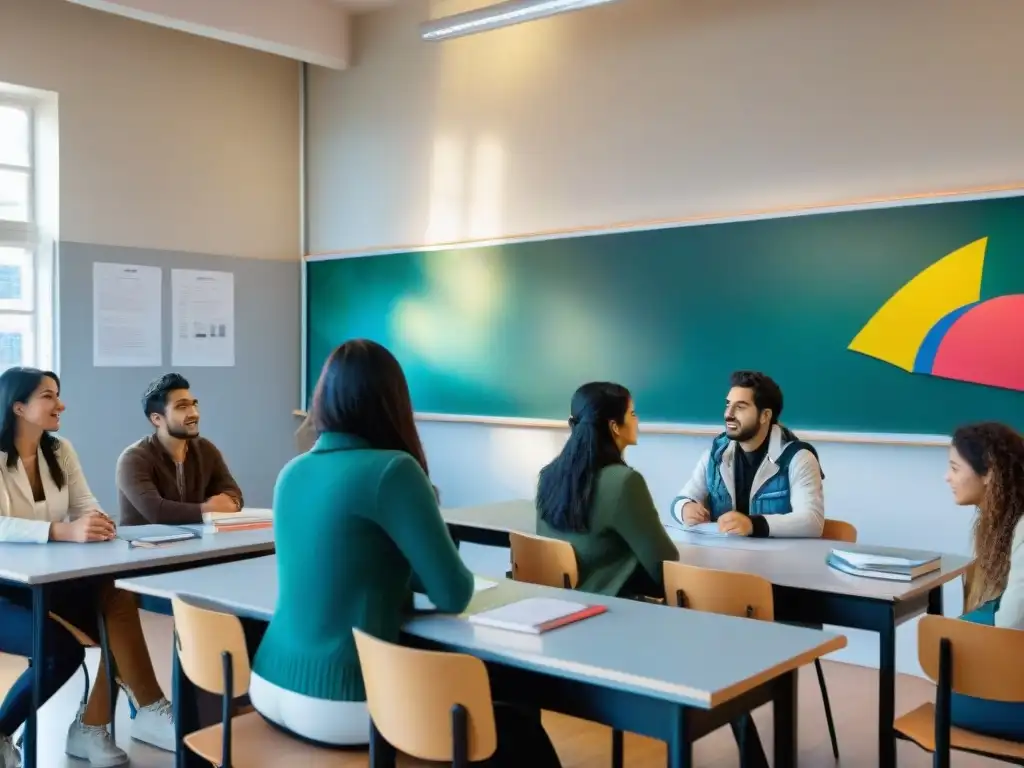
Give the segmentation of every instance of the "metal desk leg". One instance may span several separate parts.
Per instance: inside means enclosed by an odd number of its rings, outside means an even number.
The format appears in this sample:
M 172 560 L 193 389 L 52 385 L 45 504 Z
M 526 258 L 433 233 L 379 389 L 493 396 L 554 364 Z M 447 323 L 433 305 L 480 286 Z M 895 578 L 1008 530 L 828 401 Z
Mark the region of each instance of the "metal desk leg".
M 692 756 L 692 744 L 689 731 L 688 714 L 684 707 L 678 707 L 671 739 L 667 745 L 668 751 L 667 768 L 691 768 L 693 763 Z
M 797 760 L 798 701 L 797 697 L 798 685 L 798 669 L 778 677 L 773 705 L 773 714 L 774 768 L 795 768 Z
M 33 672 L 32 699 L 32 708 L 24 727 L 23 755 L 25 768 L 37 768 L 37 713 L 43 703 L 42 696 L 44 685 L 45 663 L 45 652 L 48 627 L 48 609 L 49 597 L 47 585 L 34 585 L 32 589 L 33 630 L 31 663 Z
M 896 634 L 895 615 L 890 607 L 886 620 L 879 628 L 879 689 L 878 732 L 879 743 L 878 768 L 896 768 L 896 740 L 893 726 L 895 714 L 895 681 L 896 649 L 895 642 Z
M 196 695 L 197 689 L 185 673 L 181 665 L 178 650 L 178 638 L 175 630 L 173 642 L 172 659 L 172 709 L 175 731 L 175 768 L 200 768 L 206 764 L 182 743 L 186 735 L 200 729 Z
M 943 591 L 943 586 L 938 586 L 929 591 L 928 597 L 927 614 L 944 616 Z
M 382 736 L 371 719 L 370 728 L 369 751 L 369 768 L 395 768 L 396 762 L 396 751 L 392 745 Z
M 113 658 L 110 649 L 105 614 L 101 603 L 97 608 L 97 623 L 101 653 L 105 668 L 109 699 L 109 730 L 112 741 L 116 742 L 116 736 L 115 725 L 118 687 L 116 683 L 116 671 Z M 98 679 L 96 684 L 103 684 Z

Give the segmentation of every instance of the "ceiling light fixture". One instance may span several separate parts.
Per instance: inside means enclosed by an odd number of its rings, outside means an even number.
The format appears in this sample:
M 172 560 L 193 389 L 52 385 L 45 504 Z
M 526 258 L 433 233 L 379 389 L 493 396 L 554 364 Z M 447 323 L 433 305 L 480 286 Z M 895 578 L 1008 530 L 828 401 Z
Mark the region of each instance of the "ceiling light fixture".
M 429 21 L 421 25 L 421 38 L 426 41 L 438 41 L 514 25 L 520 23 L 617 1 L 615 0 L 507 0 L 507 1 L 479 9 Z

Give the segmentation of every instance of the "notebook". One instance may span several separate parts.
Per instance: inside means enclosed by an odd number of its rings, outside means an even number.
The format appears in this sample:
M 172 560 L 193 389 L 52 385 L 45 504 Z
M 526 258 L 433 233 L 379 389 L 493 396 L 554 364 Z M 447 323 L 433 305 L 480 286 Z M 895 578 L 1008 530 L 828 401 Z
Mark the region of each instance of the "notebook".
M 607 612 L 605 605 L 591 605 L 554 598 L 527 598 L 469 616 L 469 622 L 477 625 L 533 634 L 539 634 Z
M 203 513 L 203 524 L 199 532 L 206 534 L 211 534 L 234 531 L 268 529 L 273 527 L 273 514 L 271 509 L 253 508 L 244 508 L 238 512 L 224 513 Z
M 132 547 L 153 548 L 167 546 L 184 541 L 200 538 L 197 532 L 184 527 L 154 524 L 119 527 L 117 533 L 117 537 L 127 542 Z
M 414 593 L 414 603 L 413 608 L 417 611 L 437 611 L 436 607 L 426 595 L 421 593 Z M 474 575 L 474 594 L 493 588 L 497 586 L 497 582 L 490 581 Z
M 937 570 L 941 567 L 941 555 L 934 553 L 885 549 L 876 550 L 832 548 L 826 561 L 832 567 L 845 573 L 872 578 L 902 581 L 909 581 Z
M 722 537 L 731 535 L 721 531 L 717 522 L 709 522 L 711 521 L 692 525 L 683 525 L 682 530 L 688 533 L 692 533 L 711 536 Z

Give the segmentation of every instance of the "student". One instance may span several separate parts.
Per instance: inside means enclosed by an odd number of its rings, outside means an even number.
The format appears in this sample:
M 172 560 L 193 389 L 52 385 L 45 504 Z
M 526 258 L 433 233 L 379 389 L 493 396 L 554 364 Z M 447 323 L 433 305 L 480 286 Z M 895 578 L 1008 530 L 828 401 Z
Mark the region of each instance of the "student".
M 474 578 L 462 562 L 440 513 L 414 420 L 406 379 L 396 359 L 383 347 L 371 341 L 352 340 L 337 348 L 325 364 L 313 398 L 311 417 L 319 437 L 311 450 L 292 459 L 279 474 L 273 497 L 279 587 L 275 612 L 255 657 L 249 695 L 252 704 L 270 723 L 305 740 L 326 746 L 367 745 L 370 730 L 365 690 L 352 630 L 356 627 L 389 642 L 397 642 L 404 610 L 410 606 L 414 584 L 442 611 L 455 614 L 465 609 L 473 593 Z M 498 750 L 491 765 L 544 767 L 560 765 L 537 716 L 523 716 L 509 707 L 497 706 Z
M 954 432 L 946 478 L 957 504 L 977 508 L 973 531 L 974 570 L 962 620 L 985 625 L 1024 630 L 1024 438 L 1007 426 L 995 422 L 963 426 Z M 952 725 L 989 736 L 1024 742 L 1024 703 L 1005 703 L 969 697 L 954 693 L 951 702 Z M 1009 664 L 1022 663 L 1018 660 L 1006 660 Z
M 46 545 L 50 542 L 106 542 L 116 536 L 114 523 L 102 512 L 87 483 L 72 444 L 51 434 L 59 429 L 64 406 L 59 397 L 60 385 L 57 375 L 30 368 L 9 368 L 0 377 L 0 542 Z M 170 707 L 156 680 L 145 642 L 135 597 L 108 584 L 63 585 L 51 593 L 50 611 L 94 638 L 99 636 L 96 624 L 97 607 L 102 605 L 111 650 L 121 679 L 140 708 L 132 727 L 132 737 L 165 750 L 174 751 L 174 730 Z M 127 754 L 113 743 L 108 730 L 110 695 L 102 665 L 88 701 L 68 730 L 66 753 L 100 767 L 127 764 Z M 60 624 L 50 618 L 44 658 L 32 660 L 44 668 L 42 700 L 50 699 L 77 671 L 85 655 L 76 638 Z M 0 652 L 26 657 L 31 657 L 33 630 L 31 596 L 24 590 L 0 589 Z M 20 676 L 0 706 L 0 768 L 17 768 L 21 760 L 10 739 L 31 712 L 33 672 L 30 668 Z
M 814 446 L 799 439 L 779 422 L 783 405 L 782 391 L 771 378 L 760 372 L 739 371 L 732 374 L 725 412 L 725 432 L 715 438 L 710 449 L 703 454 L 691 477 L 672 504 L 671 515 L 686 526 L 715 520 L 720 531 L 736 535 L 759 537 L 820 537 L 824 526 L 823 475 Z
M 142 398 L 144 412 L 154 429 L 153 434 L 126 448 L 117 461 L 116 477 L 122 526 L 151 523 L 173 525 L 202 523 L 203 512 L 237 512 L 243 507 L 243 497 L 220 452 L 213 443 L 199 436 L 198 400 L 191 394 L 189 382 L 178 373 L 167 373 L 150 382 Z
M 622 453 L 637 442 L 638 422 L 629 390 L 615 383 L 596 382 L 580 386 L 571 400 L 570 435 L 559 456 L 541 470 L 536 497 L 538 535 L 569 541 L 576 553 L 579 575 L 578 590 L 600 594 L 664 596 L 662 561 L 679 559 L 678 548 L 666 534 L 643 476 L 626 465 Z

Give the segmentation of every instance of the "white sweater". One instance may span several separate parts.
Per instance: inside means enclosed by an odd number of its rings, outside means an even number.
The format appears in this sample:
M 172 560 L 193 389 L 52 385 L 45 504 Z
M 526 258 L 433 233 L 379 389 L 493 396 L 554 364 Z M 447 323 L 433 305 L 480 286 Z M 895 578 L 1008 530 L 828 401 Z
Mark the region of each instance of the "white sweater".
M 88 486 L 77 455 L 69 441 L 58 438 L 56 455 L 66 477 L 62 488 L 57 488 L 40 449 L 37 460 L 45 497 L 45 502 L 35 502 L 30 483 L 20 458 L 14 467 L 7 467 L 7 454 L 0 451 L 0 542 L 45 543 L 49 540 L 51 523 L 75 520 L 87 511 L 101 509 Z
M 995 614 L 995 625 L 999 627 L 1014 628 L 1024 630 L 1024 518 L 1017 523 L 1011 547 L 1010 560 L 1010 568 L 1007 586 L 1003 593 L 999 609 Z

